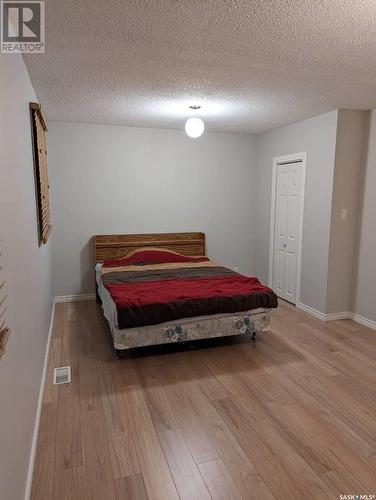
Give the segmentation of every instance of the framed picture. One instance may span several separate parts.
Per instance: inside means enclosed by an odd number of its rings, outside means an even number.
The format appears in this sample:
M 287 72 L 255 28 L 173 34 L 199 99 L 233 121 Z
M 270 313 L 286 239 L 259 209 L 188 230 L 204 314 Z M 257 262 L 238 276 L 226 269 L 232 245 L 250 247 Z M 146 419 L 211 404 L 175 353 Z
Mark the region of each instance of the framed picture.
M 47 155 L 46 138 L 47 126 L 45 118 L 42 111 L 41 105 L 37 103 L 29 103 L 31 123 L 31 127 L 33 151 L 33 156 L 35 180 L 35 184 L 37 207 L 38 233 L 39 245 L 46 244 L 51 233 L 52 227 L 50 215 L 49 188 L 47 165 Z
M 1 263 L 2 252 L 0 252 L 0 359 L 5 352 L 6 345 L 10 332 L 9 328 L 6 325 L 6 307 L 5 303 L 6 299 L 5 288 L 5 281 L 2 275 L 2 261 Z

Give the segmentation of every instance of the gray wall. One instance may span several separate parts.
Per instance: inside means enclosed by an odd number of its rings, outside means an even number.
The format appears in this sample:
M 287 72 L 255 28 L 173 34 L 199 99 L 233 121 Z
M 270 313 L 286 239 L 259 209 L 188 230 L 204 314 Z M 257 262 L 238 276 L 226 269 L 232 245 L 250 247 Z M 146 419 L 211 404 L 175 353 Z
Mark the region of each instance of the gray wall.
M 0 232 L 2 260 L 7 292 L 7 320 L 12 331 L 6 353 L 0 361 L 0 497 L 5 500 L 19 500 L 23 498 L 36 412 L 52 304 L 51 273 L 51 256 L 50 245 L 38 248 L 36 224 L 36 211 L 28 102 L 36 98 L 21 56 L 0 55 Z
M 375 263 L 376 249 L 376 197 L 375 193 L 376 189 L 376 110 L 372 110 L 370 120 L 370 125 L 368 139 L 368 143 L 366 148 L 365 169 L 363 175 L 361 191 L 357 256 L 357 260 L 355 268 L 353 286 L 353 298 L 352 311 L 361 316 L 376 322 L 376 267 Z
M 94 287 L 91 238 L 93 234 L 158 232 L 201 231 L 207 233 L 207 254 L 230 267 L 239 266 L 240 271 L 251 274 L 255 273 L 254 258 L 255 218 L 253 209 L 255 186 L 255 149 L 253 136 L 207 133 L 198 140 L 189 139 L 182 131 L 55 122 L 50 122 L 48 139 L 50 176 L 54 230 L 53 251 L 55 296 L 92 292 Z
M 353 288 L 354 254 L 358 223 L 358 212 L 360 180 L 364 157 L 364 150 L 369 112 L 357 110 L 345 110 L 341 109 L 338 113 L 338 122 L 335 163 L 331 218 L 329 258 L 326 313 L 334 313 L 350 311 Z M 347 220 L 341 219 L 341 209 L 347 209 Z
M 54 226 L 53 251 L 55 296 L 92 292 L 94 288 L 91 236 L 96 233 L 118 233 L 201 230 L 207 234 L 209 255 L 230 267 L 238 266 L 241 272 L 258 275 L 262 281 L 267 282 L 268 274 L 272 162 L 274 157 L 301 152 L 307 152 L 307 171 L 304 216 L 301 286 L 301 302 L 323 313 L 341 312 L 349 309 L 352 301 L 358 314 L 375 318 L 372 296 L 371 249 L 374 241 L 370 222 L 374 209 L 371 185 L 375 185 L 373 169 L 376 155 L 376 125 L 372 123 L 367 165 L 361 223 L 357 224 L 358 188 L 362 159 L 362 136 L 366 135 L 366 112 L 342 110 L 327 113 L 256 136 L 221 134 L 206 134 L 197 141 L 189 140 L 183 132 L 177 131 L 56 122 L 50 122 L 49 141 L 49 162 Z M 348 221 L 340 220 L 340 208 L 348 208 Z M 354 255 L 354 239 L 358 228 L 360 244 Z M 351 277 L 355 273 L 356 281 L 355 289 Z
M 329 238 L 334 166 L 336 141 L 337 121 L 337 110 L 302 121 L 298 123 L 286 126 L 265 133 L 257 137 L 258 159 L 256 182 L 257 187 L 255 208 L 257 217 L 255 258 L 257 274 L 266 283 L 268 279 L 269 252 L 270 218 L 272 182 L 272 166 L 274 157 L 301 152 L 307 152 L 307 167 L 304 218 L 301 281 L 301 302 L 321 312 L 326 313 L 326 295 L 328 272 Z

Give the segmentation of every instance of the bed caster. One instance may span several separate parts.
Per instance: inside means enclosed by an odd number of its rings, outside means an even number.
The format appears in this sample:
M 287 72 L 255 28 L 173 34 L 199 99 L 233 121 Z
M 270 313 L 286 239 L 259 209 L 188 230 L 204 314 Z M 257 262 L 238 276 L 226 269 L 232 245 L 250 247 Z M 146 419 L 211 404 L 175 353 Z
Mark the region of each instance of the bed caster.
M 120 359 L 124 359 L 133 354 L 137 351 L 136 350 L 135 348 L 128 348 L 126 349 L 115 349 L 117 357 Z
M 124 351 L 119 349 L 116 349 L 116 354 L 118 358 L 119 359 L 123 359 L 124 357 Z

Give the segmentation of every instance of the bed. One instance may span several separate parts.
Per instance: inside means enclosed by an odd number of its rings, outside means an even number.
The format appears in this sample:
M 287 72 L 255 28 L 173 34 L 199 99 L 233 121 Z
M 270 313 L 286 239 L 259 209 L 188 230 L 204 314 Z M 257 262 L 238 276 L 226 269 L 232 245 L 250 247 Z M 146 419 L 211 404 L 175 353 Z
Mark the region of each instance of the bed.
M 206 255 L 205 235 L 201 233 L 164 233 L 158 234 L 115 235 L 97 235 L 93 237 L 94 247 L 97 300 L 102 304 L 103 313 L 109 325 L 113 339 L 114 347 L 119 355 L 124 350 L 147 346 L 234 335 L 247 334 L 253 339 L 270 324 L 270 310 L 278 306 L 277 299 L 272 290 L 261 284 L 256 278 L 243 276 L 209 259 Z

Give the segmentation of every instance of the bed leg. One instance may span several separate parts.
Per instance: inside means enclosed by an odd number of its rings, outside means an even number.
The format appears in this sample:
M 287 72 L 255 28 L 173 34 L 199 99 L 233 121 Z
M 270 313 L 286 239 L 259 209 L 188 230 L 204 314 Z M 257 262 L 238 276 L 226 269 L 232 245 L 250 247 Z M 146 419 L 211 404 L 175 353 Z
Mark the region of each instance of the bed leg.
M 252 340 L 255 341 L 257 336 L 257 332 L 255 331 L 253 332 L 252 333 Z
M 123 359 L 123 350 L 117 349 L 116 350 L 116 354 L 119 359 Z

